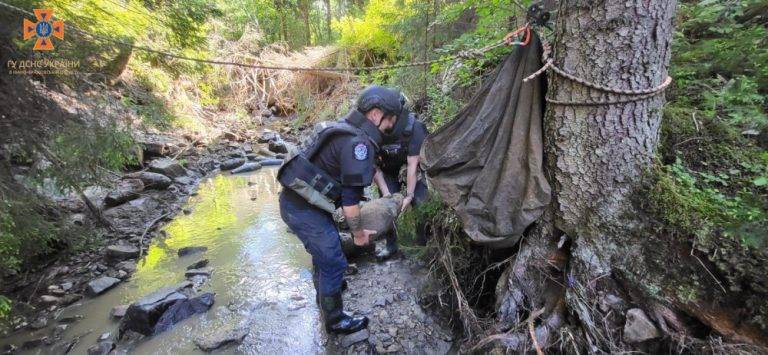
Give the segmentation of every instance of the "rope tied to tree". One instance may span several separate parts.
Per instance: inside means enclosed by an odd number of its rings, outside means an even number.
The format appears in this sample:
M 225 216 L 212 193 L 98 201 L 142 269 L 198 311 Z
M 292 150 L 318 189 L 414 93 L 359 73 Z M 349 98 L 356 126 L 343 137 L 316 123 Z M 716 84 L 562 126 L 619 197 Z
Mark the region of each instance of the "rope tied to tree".
M 555 65 L 551 58 L 546 60 L 545 64 L 535 72 L 523 79 L 525 83 L 539 76 L 547 71 L 551 71 L 560 76 L 566 79 L 595 90 L 608 94 L 628 96 L 633 96 L 627 98 L 598 101 L 564 101 L 552 99 L 547 96 L 546 102 L 559 105 L 586 106 L 593 106 L 619 104 L 637 101 L 656 96 L 666 90 L 672 82 L 672 76 L 667 76 L 661 84 L 647 89 L 626 89 L 614 88 L 594 83 L 567 72 Z

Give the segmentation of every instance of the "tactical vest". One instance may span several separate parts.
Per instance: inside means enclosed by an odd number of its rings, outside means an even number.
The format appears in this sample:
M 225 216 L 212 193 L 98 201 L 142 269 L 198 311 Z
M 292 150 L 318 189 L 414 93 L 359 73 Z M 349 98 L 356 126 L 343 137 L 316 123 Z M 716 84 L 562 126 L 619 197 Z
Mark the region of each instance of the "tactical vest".
M 400 168 L 407 162 L 408 148 L 413 131 L 416 118 L 414 113 L 410 113 L 402 130 L 396 131 L 393 134 L 395 142 L 383 144 L 380 149 L 378 160 L 379 167 L 382 171 L 395 174 L 399 172 Z
M 341 199 L 341 183 L 322 169 L 310 162 L 330 138 L 342 134 L 353 135 L 372 143 L 377 150 L 378 143 L 373 139 L 362 129 L 352 125 L 344 120 L 335 122 L 322 122 L 315 125 L 313 133 L 308 140 L 298 149 L 290 151 L 278 171 L 277 177 L 281 185 L 295 192 L 313 205 L 330 213 L 334 212 Z

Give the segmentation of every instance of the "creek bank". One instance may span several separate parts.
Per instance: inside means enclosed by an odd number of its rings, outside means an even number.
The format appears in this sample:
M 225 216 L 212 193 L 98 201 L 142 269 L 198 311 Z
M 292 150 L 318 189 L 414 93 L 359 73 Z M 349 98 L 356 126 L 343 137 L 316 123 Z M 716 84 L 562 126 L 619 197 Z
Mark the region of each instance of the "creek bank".
M 25 273 L 0 272 L 2 282 L 0 293 L 12 299 L 14 305 L 13 318 L 3 337 L 26 332 L 48 333 L 34 341 L 29 341 L 22 345 L 28 349 L 43 346 L 60 349 L 70 341 L 64 341 L 47 320 L 56 319 L 63 309 L 75 307 L 84 296 L 97 297 L 128 279 L 136 269 L 136 260 L 145 253 L 151 240 L 165 233 L 157 228 L 178 214 L 189 197 L 196 195 L 199 179 L 219 173 L 222 163 L 233 156 L 244 157 L 242 162 L 281 158 L 282 156 L 268 149 L 269 145 L 257 143 L 261 135 L 252 132 L 237 136 L 240 141 L 228 140 L 223 136 L 209 144 L 174 136 L 144 134 L 137 140 L 142 147 L 142 157 L 146 162 L 141 170 L 115 174 L 110 186 L 93 186 L 85 189 L 86 196 L 112 226 L 113 230 L 100 228 L 83 201 L 74 195 L 52 196 L 68 221 L 94 229 L 100 237 L 97 243 L 104 245 L 73 255 L 57 255 L 47 264 Z M 114 317 L 122 317 L 127 310 L 116 304 Z M 3 348 L 9 350 L 20 346 L 8 344 Z M 197 277 L 192 279 L 198 285 L 205 280 Z M 281 139 L 277 133 L 267 131 Z M 197 272 L 201 276 L 207 273 Z

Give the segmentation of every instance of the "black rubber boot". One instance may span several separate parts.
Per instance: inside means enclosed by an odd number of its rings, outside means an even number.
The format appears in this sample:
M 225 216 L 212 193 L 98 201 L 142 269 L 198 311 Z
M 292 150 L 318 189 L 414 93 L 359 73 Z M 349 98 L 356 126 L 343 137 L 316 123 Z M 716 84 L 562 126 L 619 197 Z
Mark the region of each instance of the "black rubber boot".
M 386 237 L 386 242 L 385 247 L 380 250 L 376 253 L 376 257 L 377 261 L 382 262 L 392 257 L 396 254 L 398 250 L 397 241 L 397 236 L 396 231 L 392 230 Z
M 331 333 L 350 334 L 361 330 L 367 328 L 369 319 L 364 316 L 355 316 L 343 311 L 343 302 L 341 292 L 339 292 L 334 295 L 321 297 L 321 310 L 325 326 L 327 332 Z

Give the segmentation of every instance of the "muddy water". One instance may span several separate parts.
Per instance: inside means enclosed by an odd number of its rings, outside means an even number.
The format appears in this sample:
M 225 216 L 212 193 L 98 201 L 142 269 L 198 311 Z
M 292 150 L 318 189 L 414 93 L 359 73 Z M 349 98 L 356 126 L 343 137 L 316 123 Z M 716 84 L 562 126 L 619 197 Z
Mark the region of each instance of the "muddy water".
M 171 330 L 143 341 L 131 349 L 132 354 L 157 354 L 202 353 L 193 343 L 193 338 L 210 336 L 233 324 L 248 324 L 250 331 L 243 344 L 222 349 L 221 353 L 315 353 L 324 352 L 325 336 L 320 327 L 312 287 L 309 256 L 295 236 L 291 235 L 280 218 L 277 200 L 279 188 L 275 181 L 276 169 L 264 169 L 247 175 L 219 175 L 201 183 L 198 195 L 191 198 L 187 207 L 193 210 L 190 215 L 180 215 L 164 229 L 168 237 L 155 239 L 130 279 L 107 293 L 65 310 L 58 318 L 82 314 L 83 319 L 71 325 L 64 333 L 65 340 L 87 333 L 71 352 L 84 355 L 102 333 L 116 333 L 118 323 L 110 319 L 109 313 L 113 306 L 129 303 L 154 290 L 183 282 L 185 267 L 205 257 L 214 269 L 212 276 L 200 289 L 216 293 L 215 304 L 208 312 L 183 321 Z M 179 258 L 175 250 L 187 246 L 207 246 L 207 252 Z M 37 353 L 48 353 L 50 349 L 40 348 Z

